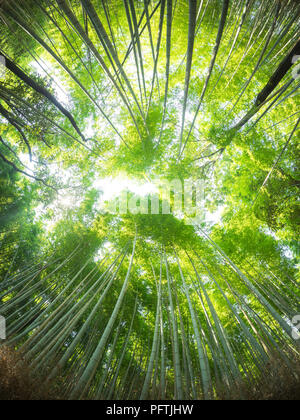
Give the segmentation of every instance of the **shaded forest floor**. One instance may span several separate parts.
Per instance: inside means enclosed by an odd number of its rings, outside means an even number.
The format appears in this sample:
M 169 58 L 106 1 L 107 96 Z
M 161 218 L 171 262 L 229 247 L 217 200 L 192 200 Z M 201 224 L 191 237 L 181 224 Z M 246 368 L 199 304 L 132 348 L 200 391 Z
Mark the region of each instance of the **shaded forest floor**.
M 270 362 L 265 367 L 262 371 L 259 378 L 254 385 L 245 385 L 245 382 L 238 385 L 238 390 L 233 390 L 229 397 L 225 393 L 219 398 L 222 399 L 239 400 L 242 392 L 244 400 L 300 400 L 300 358 L 295 356 L 294 354 L 290 354 L 289 357 L 291 361 L 289 368 L 278 356 L 274 356 Z
M 12 349 L 4 346 L 0 348 L 0 400 L 53 400 L 60 399 L 60 393 L 56 385 L 46 385 L 37 377 L 33 378 L 30 374 L 30 369 L 23 358 Z
M 51 384 L 45 385 L 42 380 L 36 377 L 32 378 L 30 374 L 30 369 L 22 357 L 21 357 L 12 349 L 4 346 L 0 348 L 0 400 L 53 400 L 62 399 L 63 392 L 62 387 L 58 385 L 59 381 Z M 230 395 L 220 392 L 219 400 L 236 400 L 241 399 L 241 390 L 243 394 L 243 399 L 250 400 L 300 400 L 300 360 L 294 360 L 293 367 L 293 374 L 281 360 L 274 358 L 272 362 L 267 365 L 262 375 L 261 380 L 254 386 L 246 386 L 242 384 L 239 387 L 239 393 L 234 389 Z

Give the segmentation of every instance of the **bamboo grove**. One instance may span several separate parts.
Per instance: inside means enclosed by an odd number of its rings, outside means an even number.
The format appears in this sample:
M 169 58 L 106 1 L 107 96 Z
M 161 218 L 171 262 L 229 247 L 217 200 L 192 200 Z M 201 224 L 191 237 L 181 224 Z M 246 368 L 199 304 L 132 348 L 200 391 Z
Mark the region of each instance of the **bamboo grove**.
M 48 383 L 58 382 L 66 399 L 192 399 L 247 398 L 246 390 L 258 387 L 271 365 L 279 362 L 297 379 L 295 364 L 299 363 L 299 336 L 292 320 L 300 314 L 298 265 L 299 247 L 299 117 L 300 3 L 292 0 L 0 0 L 0 57 L 5 64 L 0 69 L 0 313 L 6 320 L 6 339 L 0 344 L 14 348 L 29 363 L 31 374 Z M 97 185 L 108 178 L 138 179 L 141 184 L 157 178 L 205 181 L 205 216 L 191 224 L 185 214 L 112 214 L 99 204 L 104 193 Z M 140 202 L 141 194 L 131 191 L 131 197 Z M 169 204 L 173 209 L 175 200 L 171 193 Z M 222 213 L 218 220 L 208 216 Z

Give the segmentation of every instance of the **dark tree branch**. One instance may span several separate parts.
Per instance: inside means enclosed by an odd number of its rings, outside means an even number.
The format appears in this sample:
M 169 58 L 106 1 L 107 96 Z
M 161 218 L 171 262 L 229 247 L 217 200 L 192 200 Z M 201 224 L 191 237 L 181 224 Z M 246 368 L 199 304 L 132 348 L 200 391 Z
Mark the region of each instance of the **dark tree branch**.
M 14 121 L 13 117 L 11 117 L 9 113 L 0 103 L 0 112 L 9 123 L 16 128 L 16 129 L 20 134 L 27 147 L 30 159 L 31 162 L 32 160 L 32 153 L 30 145 L 25 135 L 22 130 L 19 126 L 17 122 Z
M 273 74 L 266 85 L 258 95 L 255 102 L 255 106 L 258 106 L 266 100 L 267 98 L 274 90 L 280 82 L 288 72 L 293 65 L 293 57 L 296 55 L 300 55 L 300 38 L 298 41 L 281 62 Z
M 23 81 L 33 89 L 45 97 L 68 118 L 70 122 L 76 131 L 85 143 L 86 140 L 77 125 L 73 117 L 56 99 L 47 89 L 35 82 L 32 78 L 27 75 L 16 65 L 1 51 L 1 53 L 5 59 L 6 67 L 11 71 L 19 78 Z
M 52 186 L 48 184 L 42 179 L 28 173 L 18 168 L 14 163 L 9 160 L 0 152 L 0 156 L 3 161 L 9 165 L 17 172 L 24 174 L 24 175 L 33 179 L 39 182 L 40 182 L 48 188 L 50 188 L 56 192 L 56 193 L 58 192 L 57 189 Z

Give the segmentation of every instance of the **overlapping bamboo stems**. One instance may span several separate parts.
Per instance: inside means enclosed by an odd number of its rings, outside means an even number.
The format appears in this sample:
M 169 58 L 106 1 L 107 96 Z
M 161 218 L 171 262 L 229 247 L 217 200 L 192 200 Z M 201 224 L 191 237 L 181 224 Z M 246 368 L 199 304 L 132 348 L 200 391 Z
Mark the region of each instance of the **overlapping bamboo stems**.
M 232 268 L 236 274 L 256 297 L 259 301 L 278 323 L 289 337 L 291 337 L 291 329 L 287 323 L 259 291 L 247 278 L 243 273 L 233 262 L 222 250 L 201 228 L 203 234 L 215 248 L 223 257 Z
M 95 398 L 98 399 L 103 399 L 102 396 L 103 390 L 109 371 L 112 367 L 113 358 L 115 357 L 115 349 L 119 339 L 120 329 L 123 322 L 122 314 L 121 314 L 119 323 L 118 324 L 112 344 L 107 348 L 107 354 L 109 351 L 109 355 L 107 359 L 105 359 L 105 367 L 96 388 Z
M 169 271 L 167 259 L 165 251 L 164 252 L 164 259 L 167 279 L 169 304 L 170 310 L 169 309 L 172 331 L 172 335 L 174 350 L 174 367 L 175 381 L 176 399 L 183 399 L 182 379 L 181 374 L 181 367 L 179 347 L 178 333 L 178 329 L 177 320 L 175 314 L 173 299 L 172 295 L 171 278 Z
M 171 49 L 171 45 L 172 23 L 172 0 L 166 0 L 167 2 L 167 24 L 166 47 L 166 73 L 165 71 L 166 76 L 164 96 L 163 114 L 162 119 L 159 139 L 157 147 L 158 147 L 161 141 L 163 131 L 164 127 L 167 110 L 167 104 L 169 85 L 170 69 Z
M 58 6 L 64 11 L 65 15 L 83 41 L 92 52 L 98 62 L 103 69 L 110 80 L 116 89 L 121 98 L 123 102 L 127 108 L 136 127 L 139 135 L 142 138 L 134 115 L 131 107 L 127 100 L 126 96 L 115 80 L 104 60 L 90 39 L 81 26 L 79 22 L 76 17 L 68 6 L 65 0 L 57 0 Z M 140 108 L 138 102 L 128 79 L 125 73 L 121 64 L 118 60 L 116 53 L 109 40 L 107 47 L 109 50 L 112 46 L 110 53 L 114 59 L 118 67 L 120 67 L 119 69 L 139 109 Z M 104 35 L 102 29 L 102 25 L 94 10 L 89 7 L 89 3 L 86 3 L 86 7 L 87 7 L 91 15 L 94 20 L 93 21 L 98 31 L 98 35 L 101 39 Z
M 242 88 L 240 93 L 238 97 L 230 111 L 230 113 L 233 112 L 233 111 L 244 93 L 252 80 L 258 69 L 270 43 L 273 34 L 275 29 L 278 22 L 277 21 L 280 10 L 280 1 L 278 1 L 276 6 L 274 19 L 270 28 L 266 35 L 266 40 L 262 49 L 260 55 L 254 68 L 250 76 Z
M 93 308 L 89 315 L 84 324 L 78 332 L 75 338 L 72 342 L 68 349 L 65 353 L 52 372 L 50 378 L 54 377 L 57 373 L 59 369 L 62 369 L 69 359 L 72 353 L 75 349 L 77 344 L 81 339 L 86 332 L 95 315 L 99 309 L 105 297 L 109 291 L 114 281 L 125 258 L 125 254 L 124 254 L 118 266 L 109 279 L 107 283 L 104 284 L 105 288 L 101 296 L 97 301 L 97 303 L 93 305 Z M 88 307 L 94 300 L 95 296 L 91 296 L 93 297 L 87 302 Z
M 185 124 L 185 120 L 187 103 L 189 87 L 191 73 L 193 53 L 194 47 L 195 36 L 196 24 L 196 20 L 197 0 L 189 0 L 189 18 L 188 41 L 186 67 L 185 82 L 183 104 L 182 116 L 181 127 L 179 145 L 179 156 L 181 155 L 181 151 L 183 135 L 184 128 Z
M 139 36 L 136 37 L 136 41 L 138 56 L 138 66 L 140 69 L 141 74 L 142 78 L 143 94 L 144 92 L 145 101 L 147 104 L 147 98 L 146 87 L 145 76 L 143 60 L 142 48 L 140 40 L 142 38 Z M 131 16 L 132 21 L 134 30 L 134 33 L 138 34 L 138 25 L 137 20 L 134 3 L 133 0 L 129 0 L 125 0 L 125 4 L 128 1 L 129 1 Z
M 135 251 L 136 241 L 136 236 L 133 243 L 133 248 L 131 257 L 126 276 L 121 290 L 117 301 L 111 316 L 107 324 L 99 342 L 90 360 L 85 369 L 83 374 L 79 380 L 70 396 L 71 399 L 84 396 L 85 395 L 92 380 L 94 376 L 98 366 L 103 356 L 109 335 L 110 335 L 116 319 L 123 303 L 124 298 L 128 285 Z
M 242 30 L 245 20 L 254 0 L 247 0 L 244 5 L 241 16 L 239 25 L 235 33 L 234 39 L 230 42 L 231 47 L 221 71 L 217 80 L 210 92 L 211 95 L 218 84 L 222 76 L 223 75 L 229 61 L 235 49 L 236 43 L 237 45 L 238 38 Z M 230 21 L 230 17 L 228 20 Z
M 36 370 L 40 368 L 43 364 L 43 356 L 45 361 L 51 359 L 52 354 L 56 355 L 57 351 L 66 340 L 73 330 L 78 322 L 80 321 L 84 314 L 90 307 L 93 303 L 95 298 L 101 291 L 105 286 L 109 280 L 109 274 L 101 283 L 99 288 L 95 290 L 96 286 L 100 285 L 97 280 L 89 290 L 88 290 L 84 296 L 80 297 L 80 301 L 70 308 L 67 314 L 62 317 L 62 321 L 66 321 L 66 326 L 61 329 L 60 330 L 61 324 L 60 320 L 57 324 L 57 328 L 55 325 L 55 330 L 59 329 L 59 331 L 54 335 L 54 339 L 44 348 L 34 360 L 33 364 Z M 90 299 L 84 304 L 86 296 L 91 294 L 89 293 L 93 293 Z M 92 276 L 91 281 L 93 282 L 94 278 Z M 77 337 L 77 335 L 72 343 L 73 344 Z M 84 325 L 85 329 L 87 327 L 85 323 Z M 94 306 L 93 311 L 94 311 L 96 306 Z M 80 308 L 81 304 L 83 306 Z
M 116 383 L 119 376 L 120 369 L 126 353 L 128 345 L 131 335 L 133 324 L 135 318 L 137 306 L 137 298 L 136 296 L 135 304 L 131 321 L 123 346 L 122 352 L 120 358 L 119 356 L 118 361 L 115 373 L 112 381 L 109 385 L 109 391 L 106 399 L 110 400 L 114 398 L 116 398 Z
M 122 136 L 108 116 L 96 100 L 95 100 L 84 86 L 74 74 L 62 59 L 54 52 L 32 28 L 31 26 L 27 25 L 25 21 L 21 20 L 15 12 L 13 8 L 10 6 L 8 14 L 16 23 L 18 25 L 27 33 L 53 57 L 57 62 L 67 73 L 71 78 L 79 87 L 88 98 L 97 108 L 101 113 L 105 119 L 123 141 L 124 141 Z M 54 21 L 56 26 L 62 35 L 67 41 L 76 55 L 84 66 L 86 71 L 90 72 L 89 71 L 82 60 L 78 55 L 76 50 L 66 36 L 61 28 L 58 23 Z M 40 6 L 47 17 L 51 18 L 45 9 Z
M 161 43 L 163 29 L 163 25 L 165 9 L 166 0 L 161 0 L 160 14 L 159 25 L 157 41 L 156 49 L 156 53 L 155 55 L 154 50 L 152 38 L 150 34 L 151 34 L 151 28 L 150 17 L 148 17 L 148 13 L 146 12 L 147 19 L 147 23 L 149 28 L 149 36 L 151 40 L 151 45 L 153 52 L 153 57 L 154 61 L 153 72 L 151 87 L 147 109 L 147 113 L 146 116 L 148 116 L 149 111 L 151 104 L 153 93 L 155 81 L 155 77 L 157 81 L 158 93 L 159 97 L 160 96 L 159 85 L 157 70 L 159 55 Z
M 98 274 L 95 267 L 90 271 L 88 273 L 75 289 L 51 315 L 46 320 L 39 329 L 39 335 L 44 336 L 36 344 L 26 351 L 26 355 L 30 357 L 41 350 L 45 345 L 49 334 L 59 338 L 56 331 L 63 325 L 67 319 L 72 319 L 72 323 L 66 321 L 66 325 L 59 334 L 64 334 L 65 329 L 67 329 L 68 333 L 70 328 L 72 329 L 72 324 L 76 322 L 85 311 L 89 305 L 97 295 L 109 282 L 109 276 L 111 268 L 116 264 L 121 255 L 118 255 L 111 265 L 94 281 L 95 276 Z M 43 329 L 46 325 L 48 329 L 46 335 L 43 330 Z M 92 294 L 90 300 L 85 301 Z M 52 343 L 58 341 L 55 338 Z M 37 335 L 34 340 L 37 341 Z
M 136 104 L 142 118 L 145 124 L 144 114 L 135 94 L 130 82 L 126 74 L 122 65 L 119 60 L 117 52 L 114 48 L 99 17 L 90 0 L 81 0 L 82 3 L 90 18 L 94 28 L 100 41 L 105 48 L 106 52 L 109 58 L 111 56 L 118 68 L 132 96 Z M 134 116 L 130 110 L 132 118 Z M 135 123 L 135 117 L 134 120 Z
M 160 272 L 158 289 L 157 294 L 157 302 L 156 311 L 155 324 L 154 333 L 150 358 L 145 379 L 141 393 L 140 398 L 142 400 L 147 398 L 152 377 L 153 371 L 154 360 L 157 353 L 159 333 L 160 312 L 161 304 L 161 299 L 162 277 L 162 259 L 160 265 Z M 152 266 L 153 275 L 156 283 L 156 277 L 154 267 Z
M 31 330 L 37 327 L 36 334 L 32 335 L 30 339 L 26 343 L 27 345 L 31 344 L 31 341 L 36 339 L 36 335 L 39 336 L 39 330 L 43 328 L 54 318 L 64 305 L 63 301 L 57 308 L 55 305 L 74 284 L 76 280 L 84 269 L 89 263 L 88 259 L 85 264 L 76 273 L 72 279 L 67 285 L 63 287 L 62 291 L 56 296 L 54 300 L 32 324 L 24 331 L 18 336 L 14 337 L 10 340 L 10 344 L 15 342 L 23 336 L 28 334 Z M 80 284 L 71 291 L 71 294 L 68 296 L 70 300 L 74 294 L 75 295 L 80 286 Z M 41 280 L 42 283 L 54 274 L 58 269 L 58 268 Z M 55 308 L 51 313 L 49 317 L 43 322 L 42 320 L 49 310 Z M 70 256 L 68 256 L 66 260 L 65 260 L 59 265 L 59 269 L 63 267 L 65 266 L 66 262 L 70 260 Z M 71 254 L 72 258 L 74 256 L 72 252 Z
M 38 116 L 49 122 L 55 127 L 59 129 L 61 133 L 65 134 L 73 140 L 79 143 L 88 150 L 92 151 L 91 150 L 87 145 L 81 142 L 74 136 L 65 129 L 59 124 L 52 119 L 48 117 L 23 99 L 24 98 L 21 98 L 12 91 L 5 88 L 5 86 L 1 85 L 0 93 L 0 97 L 4 98 L 5 101 L 9 103 L 10 102 L 12 98 L 16 101 L 21 104 L 27 108 L 29 108 Z
M 211 61 L 209 67 L 208 72 L 202 91 L 197 107 L 193 120 L 191 125 L 186 139 L 180 153 L 179 157 L 182 155 L 190 136 L 196 121 L 199 112 L 210 80 L 215 63 L 220 46 L 222 37 L 226 22 L 229 4 L 229 0 L 223 0 L 223 5 L 222 10 L 221 17 L 219 21 L 219 26 L 213 51 Z

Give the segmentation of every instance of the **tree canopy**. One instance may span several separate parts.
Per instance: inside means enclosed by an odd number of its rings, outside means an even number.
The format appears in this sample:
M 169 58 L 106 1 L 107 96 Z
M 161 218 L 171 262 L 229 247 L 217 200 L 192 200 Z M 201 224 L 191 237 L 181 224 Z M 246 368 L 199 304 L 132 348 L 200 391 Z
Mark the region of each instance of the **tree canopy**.
M 299 121 L 300 4 L 294 0 L 21 0 L 2 0 L 0 5 L 0 315 L 6 318 L 7 338 L 3 343 L 17 349 L 29 363 L 33 374 L 39 374 L 46 381 L 61 380 L 65 399 L 214 399 L 235 396 L 247 399 L 247 387 L 255 388 L 275 359 L 286 366 L 293 377 L 293 363 L 299 363 L 299 333 L 293 320 L 300 313 L 299 294 Z M 192 218 L 184 212 L 176 212 L 176 193 L 166 187 L 175 180 L 185 185 L 188 180 L 205 186 L 200 204 L 192 194 L 192 202 L 198 206 L 198 217 Z M 128 199 L 137 211 L 110 211 L 111 202 L 128 190 Z M 148 195 L 154 193 L 157 180 L 162 183 L 156 213 Z M 162 211 L 167 202 L 171 210 L 168 215 Z

